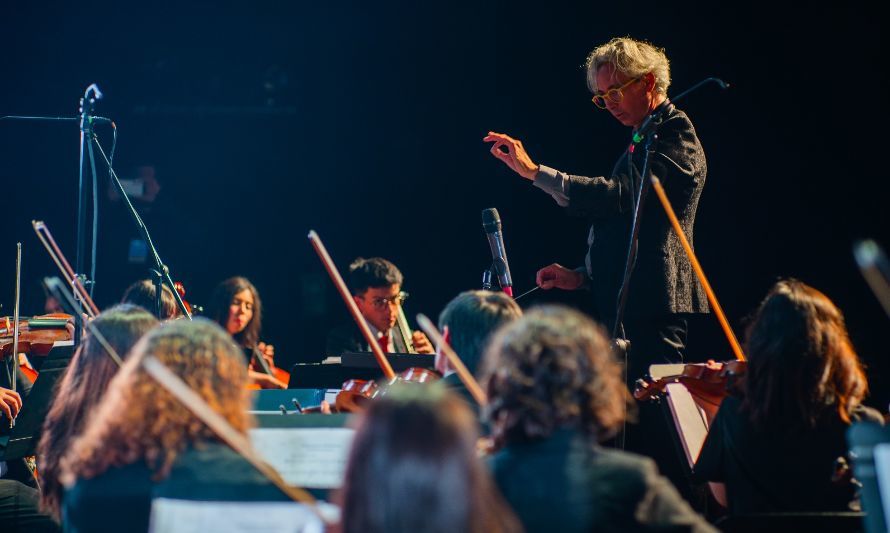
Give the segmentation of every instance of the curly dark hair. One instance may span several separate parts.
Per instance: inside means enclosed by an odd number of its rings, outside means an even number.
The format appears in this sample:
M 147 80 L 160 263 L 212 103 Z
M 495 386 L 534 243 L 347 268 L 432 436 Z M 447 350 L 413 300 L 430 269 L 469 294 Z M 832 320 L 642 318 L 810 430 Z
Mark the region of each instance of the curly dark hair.
M 147 373 L 141 362 L 148 356 L 153 356 L 179 377 L 238 432 L 245 436 L 254 419 L 247 411 L 250 401 L 250 392 L 247 388 L 248 377 L 241 352 L 222 328 L 208 319 L 198 318 L 192 321 L 177 320 L 165 323 L 146 334 L 132 349 L 129 357 L 110 383 L 103 399 L 95 408 L 80 437 L 75 440 L 60 463 L 60 478 L 65 487 L 71 487 L 77 479 L 95 477 L 112 468 L 143 461 L 154 471 L 154 481 L 165 479 L 177 458 L 188 446 L 218 441 L 216 434 Z
M 862 365 L 849 338 L 842 313 L 826 295 L 798 280 L 790 279 L 777 282 L 760 305 L 747 331 L 747 349 L 748 361 L 742 408 L 755 426 L 783 428 L 814 427 L 829 416 L 850 424 L 852 411 L 858 407 L 869 389 Z
M 503 533 L 522 530 L 518 520 L 500 496 L 487 470 L 477 457 L 476 449 L 477 435 L 475 418 L 464 401 L 443 387 L 400 385 L 389 387 L 386 395 L 373 401 L 359 421 L 346 470 L 341 498 L 343 533 L 367 533 L 401 531 Z
M 521 318 L 503 327 L 490 342 L 483 363 L 483 380 L 487 385 L 490 402 L 486 414 L 492 424 L 495 441 L 500 444 L 546 438 L 560 427 L 574 427 L 596 440 L 604 440 L 614 435 L 634 405 L 622 378 L 621 369 L 611 350 L 605 330 L 583 314 L 563 306 L 544 306 L 531 309 Z

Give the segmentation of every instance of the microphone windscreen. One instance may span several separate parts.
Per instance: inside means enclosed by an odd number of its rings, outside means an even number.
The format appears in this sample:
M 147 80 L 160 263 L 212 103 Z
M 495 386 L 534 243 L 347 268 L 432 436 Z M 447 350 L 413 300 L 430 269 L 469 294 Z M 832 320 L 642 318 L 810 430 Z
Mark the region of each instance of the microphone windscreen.
M 501 230 L 501 222 L 497 208 L 489 208 L 482 211 L 482 221 L 483 227 L 486 233 L 494 233 Z

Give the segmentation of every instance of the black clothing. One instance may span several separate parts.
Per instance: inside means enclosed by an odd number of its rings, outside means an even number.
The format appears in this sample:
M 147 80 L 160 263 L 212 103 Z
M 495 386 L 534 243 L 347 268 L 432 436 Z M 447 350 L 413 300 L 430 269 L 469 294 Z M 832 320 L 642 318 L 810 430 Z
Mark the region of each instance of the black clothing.
M 4 533 L 54 533 L 60 531 L 59 525 L 51 518 L 39 510 L 39 495 L 36 490 L 17 481 L 6 479 L 0 479 L 0 530 Z
M 112 468 L 91 479 L 80 479 L 64 493 L 62 514 L 65 530 L 72 532 L 129 531 L 148 531 L 152 498 L 161 497 L 185 500 L 214 501 L 292 501 L 245 460 L 225 445 L 213 442 L 183 452 L 176 461 L 168 477 L 159 482 L 152 481 L 153 472 L 142 461 L 121 467 Z
M 735 397 L 728 397 L 722 402 L 694 468 L 694 478 L 700 481 L 725 482 L 729 509 L 734 514 L 773 512 L 834 511 L 850 511 L 848 504 L 853 498 L 853 486 L 848 482 L 838 484 L 831 482 L 835 460 L 848 454 L 845 434 L 848 427 L 838 417 L 828 421 L 811 430 L 780 427 L 769 431 L 756 428 L 750 423 L 746 414 L 740 411 L 742 401 Z M 877 412 L 863 407 L 856 413 L 856 418 L 874 420 L 880 423 L 882 419 Z
M 649 529 L 663 531 L 715 531 L 703 518 L 695 513 L 666 479 L 659 475 L 655 464 L 649 459 L 629 453 L 607 449 L 591 443 L 587 438 L 574 431 L 564 429 L 556 431 L 549 439 L 509 445 L 494 455 L 490 461 L 494 478 L 505 498 L 512 507 L 528 532 L 640 531 Z
M 632 155 L 633 169 L 630 176 L 626 150 L 617 162 L 610 177 L 566 176 L 567 209 L 570 214 L 588 218 L 591 224 L 587 262 L 587 268 L 597 310 L 607 322 L 613 320 L 623 273 L 632 222 L 635 185 L 639 183 L 645 151 L 639 144 Z M 681 313 L 707 312 L 708 307 L 705 295 L 654 191 L 650 191 L 643 209 L 638 255 L 630 286 L 626 315 L 644 317 Z M 706 179 L 707 167 L 704 153 L 692 124 L 685 113 L 675 108 L 667 114 L 659 130 L 656 152 L 650 160 L 652 174 L 660 179 L 689 241 L 693 243 L 693 226 L 698 203 Z M 551 192 L 553 180 L 543 175 L 542 189 Z
M 350 324 L 337 327 L 331 330 L 327 336 L 325 354 L 328 357 L 338 357 L 345 352 L 355 352 L 368 351 L 368 346 L 356 324 Z

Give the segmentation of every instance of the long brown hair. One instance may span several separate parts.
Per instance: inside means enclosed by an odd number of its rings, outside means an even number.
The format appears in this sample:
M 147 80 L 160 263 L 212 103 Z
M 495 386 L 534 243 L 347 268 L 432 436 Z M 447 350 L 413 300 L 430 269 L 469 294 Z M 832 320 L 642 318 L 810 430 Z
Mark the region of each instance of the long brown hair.
M 157 301 L 156 303 L 157 293 L 156 286 L 151 279 L 146 279 L 135 282 L 125 290 L 121 302 L 137 305 L 150 312 L 154 313 L 156 309 Z M 171 290 L 166 285 L 162 285 L 161 298 L 161 314 L 162 318 L 167 319 L 177 317 L 179 310 L 175 298 Z
M 633 405 L 603 328 L 579 312 L 560 306 L 542 306 L 531 310 L 518 319 L 502 327 L 489 344 L 483 363 L 483 382 L 487 382 L 489 401 L 487 413 L 493 428 L 493 435 L 498 445 L 546 438 L 559 428 L 574 428 L 596 440 L 604 440 L 615 434 Z
M 204 319 L 189 321 L 175 321 L 164 324 L 150 332 L 139 341 L 116 377 L 112 380 L 107 394 L 94 412 L 92 419 L 61 462 L 61 479 L 66 488 L 80 478 L 92 478 L 111 468 L 143 461 L 154 471 L 153 480 L 163 479 L 169 472 L 179 454 L 189 446 L 217 440 L 214 433 L 145 372 L 141 364 L 146 356 L 152 355 L 183 380 L 237 431 L 245 433 L 253 420 L 248 413 L 249 393 L 246 387 L 247 374 L 242 355 L 227 333 L 216 324 Z
M 80 434 L 94 407 L 103 397 L 109 383 L 118 370 L 117 365 L 92 335 L 87 334 L 71 361 L 63 377 L 55 388 L 54 399 L 44 422 L 42 435 L 37 448 L 38 467 L 41 489 L 41 505 L 45 511 L 58 519 L 63 488 L 59 479 L 60 460 L 67 451 L 72 440 Z M 129 304 L 120 304 L 104 311 L 91 322 L 120 356 L 124 357 L 133 345 L 147 332 L 158 324 L 157 318 L 141 307 Z
M 802 282 L 792 279 L 777 282 L 758 308 L 748 329 L 747 340 L 748 364 L 742 408 L 755 426 L 781 428 L 814 427 L 827 416 L 849 424 L 851 414 L 869 391 L 862 366 L 849 338 L 842 313 L 826 295 Z
M 262 323 L 262 303 L 258 292 L 254 285 L 246 278 L 237 276 L 225 280 L 218 285 L 212 293 L 206 308 L 206 316 L 225 328 L 229 315 L 229 309 L 235 295 L 245 290 L 249 290 L 254 300 L 252 317 L 250 321 L 241 332 L 232 336 L 240 346 L 253 348 L 259 340 Z
M 358 425 L 347 466 L 342 494 L 342 532 L 347 533 L 407 532 L 412 531 L 442 532 L 463 531 L 472 533 L 520 531 L 519 522 L 499 495 L 487 471 L 476 456 L 476 422 L 465 403 L 443 387 L 397 385 L 390 388 L 387 395 L 372 402 Z

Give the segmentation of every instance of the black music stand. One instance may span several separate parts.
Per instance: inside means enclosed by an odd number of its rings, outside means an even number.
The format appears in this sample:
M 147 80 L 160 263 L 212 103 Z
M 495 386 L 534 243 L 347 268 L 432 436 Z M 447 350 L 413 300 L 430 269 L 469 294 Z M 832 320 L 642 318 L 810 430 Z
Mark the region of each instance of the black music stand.
M 352 379 L 376 380 L 383 377 L 383 373 L 371 352 L 344 352 L 341 357 L 341 362 L 332 364 L 326 363 L 297 364 L 293 366 L 290 373 L 291 377 L 288 389 L 340 389 L 345 381 Z M 424 354 L 407 354 L 387 353 L 386 357 L 393 369 L 397 373 L 413 367 L 431 369 L 434 365 L 434 356 Z

